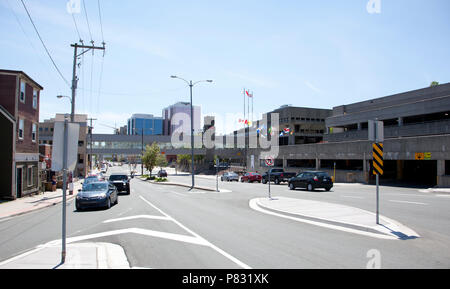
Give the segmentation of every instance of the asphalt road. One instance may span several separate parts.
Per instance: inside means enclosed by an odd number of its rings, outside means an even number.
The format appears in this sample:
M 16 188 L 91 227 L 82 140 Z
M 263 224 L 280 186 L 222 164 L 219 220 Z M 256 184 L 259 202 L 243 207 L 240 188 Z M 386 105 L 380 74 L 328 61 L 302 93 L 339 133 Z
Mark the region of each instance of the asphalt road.
M 67 226 L 68 238 L 75 238 L 80 242 L 109 242 L 122 246 L 132 267 L 139 268 L 334 268 L 365 268 L 370 260 L 367 254 L 374 249 L 380 252 L 381 268 L 450 268 L 450 196 L 422 193 L 417 189 L 381 187 L 380 192 L 381 197 L 380 210 L 382 214 L 406 225 L 420 234 L 421 238 L 410 240 L 384 240 L 321 227 L 264 214 L 251 209 L 248 203 L 251 198 L 268 196 L 268 186 L 260 184 L 234 183 L 219 182 L 220 187 L 229 191 L 221 193 L 192 190 L 182 187 L 150 184 L 135 177 L 131 184 L 131 195 L 120 195 L 118 204 L 107 210 L 75 211 L 73 202 L 68 202 Z M 45 243 L 61 238 L 61 206 L 55 206 L 0 222 L 0 262 Z M 303 190 L 289 191 L 286 185 L 271 185 L 272 195 L 279 196 L 310 199 L 349 205 L 374 212 L 375 204 L 375 187 L 356 184 L 338 184 L 329 192 L 322 191 L 308 192 Z M 213 178 L 197 176 L 195 181 L 198 185 L 215 187 L 216 182 Z M 189 184 L 191 179 L 186 176 L 168 176 L 172 180 Z M 109 172 L 124 170 L 126 167 L 112 167 Z

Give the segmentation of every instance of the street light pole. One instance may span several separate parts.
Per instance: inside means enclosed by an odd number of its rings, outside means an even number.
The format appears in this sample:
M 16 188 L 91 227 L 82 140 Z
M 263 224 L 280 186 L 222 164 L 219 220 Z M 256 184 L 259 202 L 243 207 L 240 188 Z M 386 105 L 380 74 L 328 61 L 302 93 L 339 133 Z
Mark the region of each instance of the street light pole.
M 192 91 L 193 85 L 191 80 L 189 85 L 190 87 L 190 97 L 191 123 L 191 162 L 192 180 L 192 185 L 191 189 L 195 188 L 194 187 L 194 137 L 193 118 L 193 110 L 192 95 Z
M 192 182 L 191 191 L 194 187 L 194 138 L 193 117 L 193 105 L 192 96 L 193 86 L 201 82 L 207 82 L 211 83 L 214 81 L 210 80 L 206 80 L 198 81 L 194 83 L 192 81 L 188 81 L 182 78 L 175 76 L 171 76 L 171 78 L 177 78 L 182 80 L 186 82 L 190 88 L 190 108 L 191 114 L 190 112 L 191 124 L 191 163 L 192 169 L 191 167 L 192 175 Z

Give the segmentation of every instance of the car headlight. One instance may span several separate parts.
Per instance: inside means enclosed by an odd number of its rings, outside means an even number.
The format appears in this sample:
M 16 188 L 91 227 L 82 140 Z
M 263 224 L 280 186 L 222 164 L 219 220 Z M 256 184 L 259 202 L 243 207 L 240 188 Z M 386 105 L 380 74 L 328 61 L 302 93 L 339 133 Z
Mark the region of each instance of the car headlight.
M 102 193 L 97 196 L 100 198 L 106 198 L 106 193 Z

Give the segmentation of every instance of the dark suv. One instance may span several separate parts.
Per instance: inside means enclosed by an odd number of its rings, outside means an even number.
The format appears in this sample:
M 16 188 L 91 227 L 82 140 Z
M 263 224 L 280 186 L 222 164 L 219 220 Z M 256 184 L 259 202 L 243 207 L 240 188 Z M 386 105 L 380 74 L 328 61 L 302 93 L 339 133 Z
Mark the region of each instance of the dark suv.
M 306 171 L 300 173 L 296 176 L 290 179 L 288 183 L 290 189 L 294 191 L 296 187 L 305 188 L 309 191 L 312 191 L 317 188 L 324 188 L 327 192 L 333 187 L 333 183 L 331 178 L 326 172 L 320 171 Z
M 116 187 L 118 192 L 120 192 L 124 191 L 128 194 L 130 194 L 130 180 L 127 174 L 112 174 L 109 178 L 109 182 L 115 185 Z

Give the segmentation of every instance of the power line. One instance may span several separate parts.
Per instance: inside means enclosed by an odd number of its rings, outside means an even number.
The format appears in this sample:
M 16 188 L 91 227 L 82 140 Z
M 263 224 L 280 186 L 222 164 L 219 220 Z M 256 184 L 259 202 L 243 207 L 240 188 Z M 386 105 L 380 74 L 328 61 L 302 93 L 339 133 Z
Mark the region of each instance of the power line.
M 66 78 L 63 75 L 56 64 L 51 55 L 44 42 L 41 37 L 35 24 L 23 0 L 21 0 L 21 1 L 26 12 L 34 28 L 46 52 L 53 64 L 55 68 L 58 72 L 61 77 L 67 85 L 68 86 L 70 87 L 70 85 Z
M 104 42 L 103 28 L 102 21 L 101 13 L 100 0 L 96 1 L 98 2 L 98 10 L 99 14 L 100 26 L 101 30 L 102 42 Z
M 74 14 L 75 13 L 71 13 L 74 25 L 75 25 L 76 31 L 78 35 L 80 42 L 82 41 L 82 38 L 78 28 L 78 26 L 75 19 Z
M 93 40 L 91 31 L 88 17 L 87 10 L 85 5 L 85 1 L 83 0 L 83 4 L 86 20 L 87 24 L 90 37 L 91 41 L 92 45 L 94 41 Z

